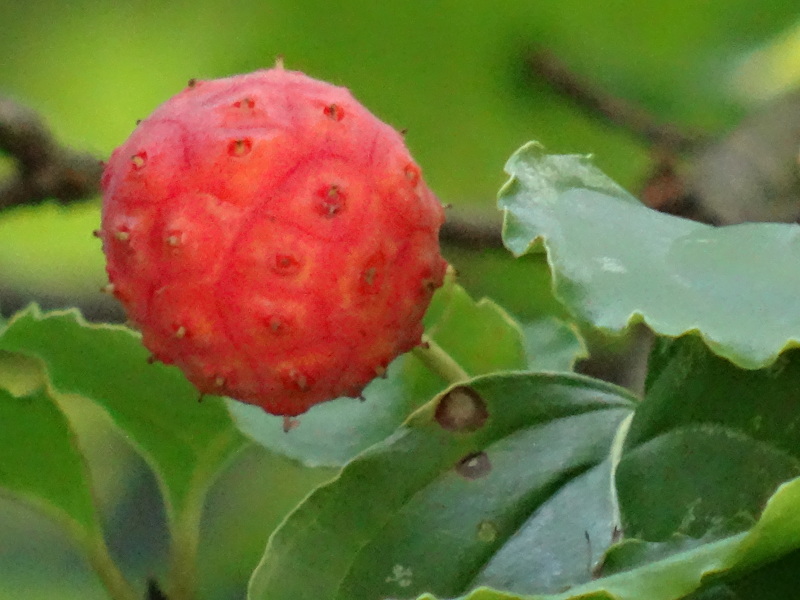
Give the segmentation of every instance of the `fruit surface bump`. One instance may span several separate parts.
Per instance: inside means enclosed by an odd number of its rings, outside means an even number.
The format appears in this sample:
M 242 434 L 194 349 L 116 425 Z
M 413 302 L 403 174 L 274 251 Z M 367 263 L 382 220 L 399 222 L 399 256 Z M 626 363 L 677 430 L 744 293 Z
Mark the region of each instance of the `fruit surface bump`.
M 439 251 L 438 231 L 445 218 L 442 206 L 423 180 L 399 133 L 362 107 L 347 90 L 281 67 L 217 80 L 196 81 L 156 109 L 111 156 L 104 171 L 101 237 L 107 260 L 108 289 L 120 301 L 154 359 L 179 367 L 202 394 L 227 395 L 280 415 L 299 415 L 315 404 L 341 396 L 354 397 L 396 357 L 421 343 L 422 318 L 434 290 L 442 284 L 446 264 Z

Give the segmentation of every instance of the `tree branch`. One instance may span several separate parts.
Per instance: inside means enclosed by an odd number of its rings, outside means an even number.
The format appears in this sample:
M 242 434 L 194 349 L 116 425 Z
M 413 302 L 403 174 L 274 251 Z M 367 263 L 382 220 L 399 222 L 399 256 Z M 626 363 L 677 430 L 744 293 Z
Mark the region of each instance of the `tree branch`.
M 0 183 L 0 210 L 20 205 L 34 204 L 52 198 L 64 203 L 68 203 L 93 196 L 98 193 L 102 166 L 97 158 L 88 153 L 77 152 L 57 144 L 50 131 L 36 112 L 8 98 L 0 97 L 0 152 L 10 155 L 16 165 L 15 174 Z
M 450 214 L 440 230 L 440 238 L 442 242 L 459 247 L 478 250 L 488 248 L 495 248 L 500 249 L 504 248 L 501 233 L 501 228 L 493 218 L 489 218 L 485 215 L 476 215 L 472 218 Z
M 0 210 L 23 204 L 35 204 L 50 197 L 67 204 L 98 194 L 102 165 L 96 157 L 59 146 L 39 116 L 33 111 L 7 98 L 0 97 L 0 149 L 13 157 L 17 164 L 16 173 L 5 182 L 0 182 Z M 572 100 L 586 111 L 628 131 L 667 154 L 695 150 L 706 140 L 698 133 L 684 131 L 674 125 L 658 123 L 654 116 L 635 104 L 610 94 L 574 73 L 559 59 L 548 50 L 527 54 L 526 64 L 531 74 L 543 80 L 557 92 Z M 444 243 L 471 249 L 503 248 L 499 225 L 485 217 L 467 218 L 450 214 L 441 231 L 441 238 Z M 661 204 L 673 203 L 666 210 L 677 214 L 687 211 L 682 194 L 677 201 L 669 193 L 677 177 L 667 180 L 659 171 L 648 182 L 643 194 L 647 198 L 656 194 L 658 202 L 652 202 L 654 208 L 665 210 Z
M 700 132 L 686 131 L 670 123 L 661 123 L 651 114 L 640 106 L 611 94 L 571 71 L 568 66 L 551 52 L 545 50 L 529 53 L 524 60 L 531 74 L 545 82 L 558 93 L 568 98 L 585 111 L 595 116 L 600 116 L 611 124 L 626 130 L 642 140 L 648 145 L 683 153 L 695 151 L 706 139 Z

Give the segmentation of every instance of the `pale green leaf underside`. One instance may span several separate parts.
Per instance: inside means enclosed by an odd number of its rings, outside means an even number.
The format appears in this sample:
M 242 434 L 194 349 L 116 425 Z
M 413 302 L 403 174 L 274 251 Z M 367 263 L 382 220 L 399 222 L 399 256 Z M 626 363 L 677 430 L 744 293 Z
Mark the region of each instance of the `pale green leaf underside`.
M 535 371 L 545 371 L 568 372 L 573 370 L 577 361 L 588 356 L 588 351 L 583 340 L 575 327 L 551 316 L 547 316 L 524 324 L 522 328 L 524 336 L 528 361 L 528 369 Z
M 705 585 L 721 579 L 742 574 L 764 563 L 778 558 L 800 547 L 800 479 L 795 479 L 781 486 L 769 501 L 759 521 L 749 531 L 712 543 L 702 545 L 686 552 L 679 552 L 661 560 L 574 588 L 565 593 L 552 595 L 522 596 L 484 588 L 463 596 L 464 600 L 677 600 Z M 419 600 L 435 600 L 434 595 L 424 594 Z
M 527 373 L 509 373 L 477 377 L 466 384 L 484 399 L 489 416 L 484 425 L 473 432 L 447 430 L 435 418 L 440 396 L 420 409 L 395 433 L 349 462 L 336 480 L 314 492 L 275 532 L 251 581 L 250 600 L 279 600 L 306 597 L 354 600 L 393 597 L 414 597 L 425 590 L 452 596 L 486 582 L 508 581 L 515 586 L 524 581 L 555 589 L 589 580 L 584 532 L 588 530 L 596 541 L 596 560 L 610 543 L 615 517 L 607 458 L 617 427 L 633 407 L 633 399 L 621 389 L 580 376 Z M 483 451 L 488 470 L 473 478 L 467 477 L 457 465 Z M 529 550 L 533 538 L 558 550 L 548 553 L 518 552 L 521 546 Z M 564 540 L 563 531 L 575 533 Z
M 507 247 L 518 256 L 543 247 L 548 254 L 556 295 L 578 318 L 609 331 L 620 332 L 633 322 L 644 321 L 658 334 L 676 336 L 696 330 L 716 353 L 745 368 L 760 368 L 773 362 L 783 349 L 800 345 L 800 311 L 795 309 L 800 292 L 800 227 L 794 224 L 757 223 L 717 228 L 657 212 L 644 206 L 597 170 L 585 156 L 546 156 L 537 144 L 529 143 L 512 156 L 505 167 L 511 178 L 501 191 L 498 205 L 505 211 L 504 238 Z

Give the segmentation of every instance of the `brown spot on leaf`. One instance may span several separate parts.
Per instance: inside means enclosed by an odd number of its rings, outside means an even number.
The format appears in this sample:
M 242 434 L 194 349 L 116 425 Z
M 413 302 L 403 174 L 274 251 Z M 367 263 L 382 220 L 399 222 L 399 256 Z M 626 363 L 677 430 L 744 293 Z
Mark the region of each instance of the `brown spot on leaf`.
M 483 520 L 478 524 L 477 531 L 477 536 L 480 541 L 488 543 L 494 542 L 498 536 L 498 528 L 495 522 L 488 520 Z
M 486 452 L 475 452 L 463 457 L 456 465 L 455 469 L 458 474 L 467 479 L 474 480 L 486 476 L 491 470 L 491 463 Z
M 453 388 L 441 398 L 435 412 L 435 418 L 441 427 L 449 431 L 458 432 L 474 432 L 484 425 L 489 415 L 485 401 L 476 391 L 469 387 L 460 385 Z

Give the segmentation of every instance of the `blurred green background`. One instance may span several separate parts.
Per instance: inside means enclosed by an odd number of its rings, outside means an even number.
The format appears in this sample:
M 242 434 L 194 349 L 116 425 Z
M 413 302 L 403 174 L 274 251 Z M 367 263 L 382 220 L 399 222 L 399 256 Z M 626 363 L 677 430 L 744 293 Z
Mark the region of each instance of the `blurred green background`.
M 495 221 L 494 200 L 508 155 L 525 142 L 537 138 L 552 152 L 594 153 L 599 167 L 634 192 L 638 190 L 653 164 L 650 150 L 630 135 L 587 116 L 526 72 L 524 57 L 528 50 L 546 48 L 615 95 L 637 102 L 666 121 L 720 135 L 758 103 L 800 81 L 800 12 L 796 0 L 728 0 L 724 2 L 612 0 L 600 3 L 581 0 L 436 0 L 380 3 L 366 0 L 338 3 L 315 0 L 138 0 L 73 0 L 69 2 L 0 0 L 0 92 L 41 112 L 61 142 L 106 157 L 155 106 L 183 88 L 188 78 L 213 78 L 270 66 L 282 54 L 288 67 L 349 87 L 373 112 L 396 127 L 408 129 L 407 141 L 432 187 L 455 213 L 479 211 Z M 36 300 L 48 306 L 91 305 L 105 280 L 98 241 L 91 236 L 99 221 L 98 199 L 65 208 L 50 203 L 0 213 L 0 311 Z M 202 554 L 204 598 L 242 598 L 245 582 L 272 527 L 304 493 L 331 473 L 309 470 L 257 449 L 247 452 L 225 477 L 210 503 Z M 87 438 L 115 553 L 139 581 L 164 572 L 163 518 L 152 479 L 123 440 L 105 426 L 103 417 L 86 410 Z M 26 509 L 0 500 L 0 598 L 104 598 L 101 588 L 60 531 Z M 533 259 L 516 263 L 502 251 L 446 249 L 447 256 L 459 269 L 463 283 L 476 295 L 490 294 L 522 318 L 535 315 L 531 299 L 547 281 Z M 0 153 L 0 178 L 13 167 Z

